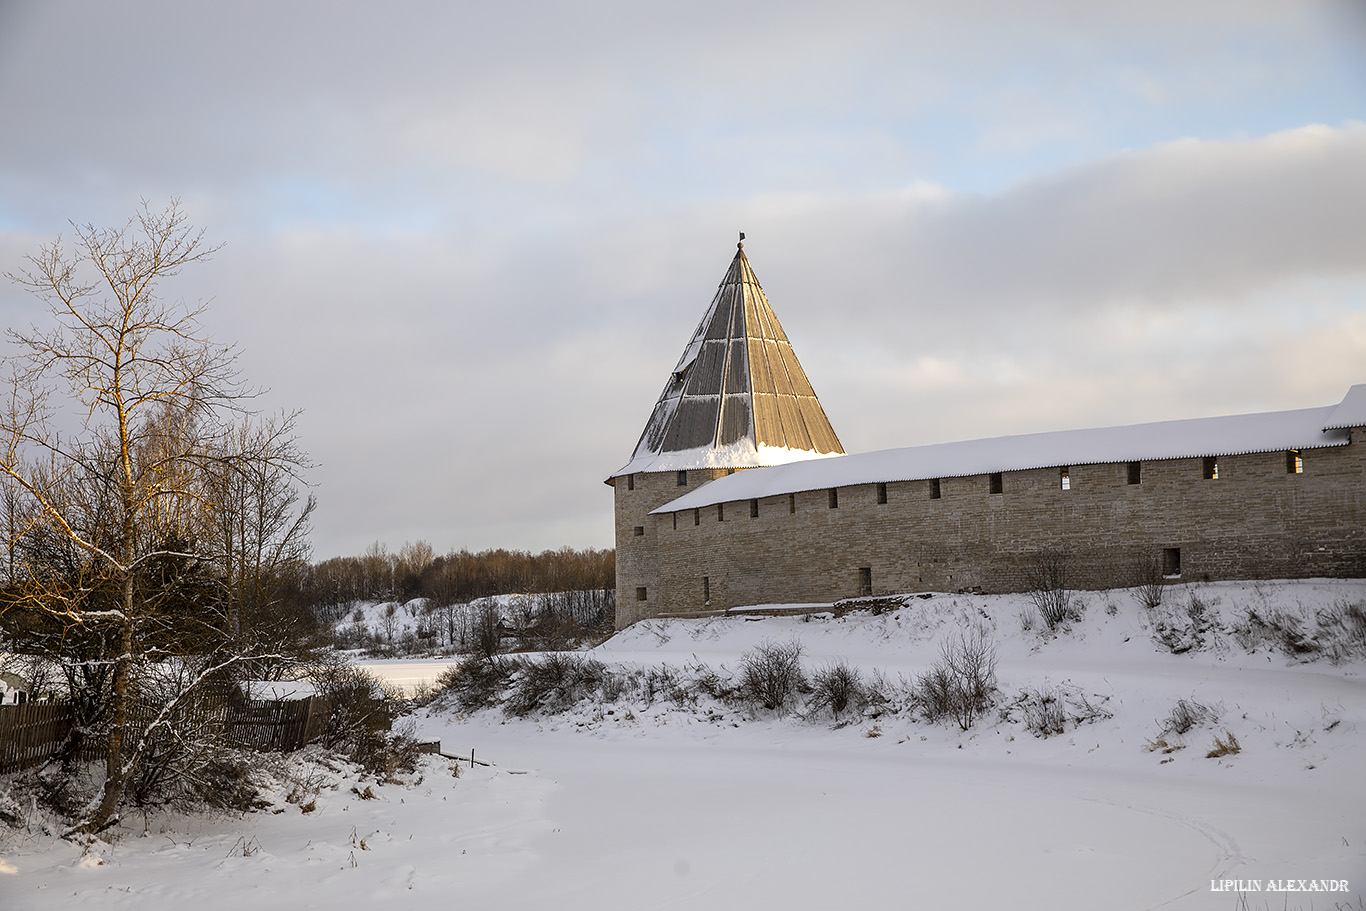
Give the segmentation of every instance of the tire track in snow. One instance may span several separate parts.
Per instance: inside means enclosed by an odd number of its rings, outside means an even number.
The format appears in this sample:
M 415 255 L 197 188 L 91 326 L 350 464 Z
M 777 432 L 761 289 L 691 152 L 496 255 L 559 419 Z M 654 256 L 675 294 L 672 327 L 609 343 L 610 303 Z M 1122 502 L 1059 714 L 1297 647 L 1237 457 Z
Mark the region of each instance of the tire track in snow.
M 1222 830 L 1200 819 L 1165 810 L 1122 803 L 1098 797 L 1087 797 L 1081 799 L 1146 815 L 1167 819 L 1195 832 L 1215 846 L 1216 854 L 1213 864 L 1207 872 L 1211 880 L 1222 879 L 1234 867 L 1247 860 L 1235 838 Z M 1201 884 L 1156 904 L 1148 906 L 1149 911 L 1168 906 L 1181 899 L 1200 891 L 1203 886 L 1203 878 Z

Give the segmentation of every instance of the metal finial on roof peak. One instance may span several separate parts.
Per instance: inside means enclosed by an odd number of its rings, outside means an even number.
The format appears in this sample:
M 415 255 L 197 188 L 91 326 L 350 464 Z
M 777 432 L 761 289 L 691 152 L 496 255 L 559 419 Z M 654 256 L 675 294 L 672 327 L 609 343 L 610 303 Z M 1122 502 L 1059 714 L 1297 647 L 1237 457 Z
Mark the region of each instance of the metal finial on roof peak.
M 739 233 L 739 241 L 737 244 L 737 249 L 743 249 L 743 242 L 745 238 L 745 233 L 741 230 Z

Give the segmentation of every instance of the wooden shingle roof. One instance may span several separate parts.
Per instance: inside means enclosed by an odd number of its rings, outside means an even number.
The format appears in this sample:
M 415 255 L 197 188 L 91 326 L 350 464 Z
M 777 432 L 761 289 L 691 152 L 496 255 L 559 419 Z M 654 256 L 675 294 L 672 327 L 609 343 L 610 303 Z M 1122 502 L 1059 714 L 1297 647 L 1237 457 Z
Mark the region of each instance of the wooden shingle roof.
M 629 463 L 613 475 L 694 467 L 752 467 L 844 452 L 754 272 L 740 243 L 716 294 L 665 385 Z

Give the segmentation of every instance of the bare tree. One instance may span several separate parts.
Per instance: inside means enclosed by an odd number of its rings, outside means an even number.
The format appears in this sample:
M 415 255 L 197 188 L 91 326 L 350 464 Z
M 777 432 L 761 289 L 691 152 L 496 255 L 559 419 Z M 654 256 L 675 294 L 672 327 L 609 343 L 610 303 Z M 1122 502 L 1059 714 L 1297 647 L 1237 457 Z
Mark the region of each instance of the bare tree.
M 396 595 L 406 601 L 418 595 L 422 589 L 422 574 L 434 559 L 434 550 L 428 542 L 420 540 L 416 542 L 405 542 L 393 558 L 395 585 L 398 590 Z
M 254 519 L 275 530 L 266 536 L 235 534 L 229 547 L 221 531 L 230 509 L 247 510 L 271 502 L 289 512 L 294 503 L 281 495 L 235 498 L 223 489 L 223 477 L 248 478 L 257 469 L 289 470 L 301 463 L 280 435 L 272 446 L 242 445 L 232 430 L 252 393 L 238 380 L 233 349 L 209 342 L 198 321 L 204 306 L 163 299 L 158 285 L 215 253 L 174 202 L 161 211 L 143 208 L 121 228 L 75 225 L 71 250 L 59 239 L 28 259 L 28 269 L 8 276 L 49 305 L 56 328 L 9 332 L 21 353 L 8 359 L 10 396 L 0 421 L 0 478 L 6 487 L 10 566 L 0 613 L 66 664 L 68 680 L 86 679 L 104 744 L 104 781 L 72 832 L 97 832 L 113 821 L 125 791 L 162 733 L 175 725 L 181 703 L 235 664 L 272 653 L 243 638 L 233 597 L 222 598 L 224 588 L 241 590 L 243 573 L 226 572 L 231 566 L 264 565 L 266 557 L 239 560 L 237 555 L 263 540 L 278 542 L 302 519 Z M 134 713 L 134 703 L 153 679 L 166 679 L 158 663 L 173 655 L 183 669 L 174 688 Z
M 317 502 L 311 494 L 302 500 L 298 486 L 300 474 L 312 465 L 295 440 L 296 412 L 260 420 L 244 420 L 228 431 L 209 478 L 213 488 L 215 548 L 222 561 L 225 605 L 229 629 L 234 637 L 240 636 L 244 618 L 261 622 L 281 598 L 275 587 L 284 575 L 307 566 L 309 521 Z

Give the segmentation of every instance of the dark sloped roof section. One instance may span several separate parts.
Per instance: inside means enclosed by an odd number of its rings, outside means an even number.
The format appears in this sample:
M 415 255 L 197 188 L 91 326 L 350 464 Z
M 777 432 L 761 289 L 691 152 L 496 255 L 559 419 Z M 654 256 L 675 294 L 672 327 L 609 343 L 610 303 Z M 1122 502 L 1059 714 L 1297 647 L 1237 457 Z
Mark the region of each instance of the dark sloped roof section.
M 769 447 L 825 454 L 843 454 L 843 449 L 741 247 L 739 247 L 711 303 L 665 385 L 633 455 L 632 465 L 650 456 L 704 449 L 723 449 L 748 442 L 752 450 Z

